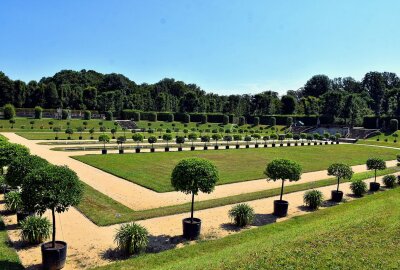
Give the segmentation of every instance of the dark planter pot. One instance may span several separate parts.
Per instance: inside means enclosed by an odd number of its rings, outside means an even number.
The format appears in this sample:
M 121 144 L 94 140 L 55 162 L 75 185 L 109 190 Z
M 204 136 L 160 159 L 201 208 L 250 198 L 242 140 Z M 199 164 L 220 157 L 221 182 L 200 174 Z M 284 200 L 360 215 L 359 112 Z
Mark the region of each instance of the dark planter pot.
M 169 147 L 165 147 L 165 152 L 169 152 Z
M 28 216 L 31 216 L 35 214 L 31 212 L 29 212 L 17 211 L 17 224 L 20 225 L 21 221 L 25 220 Z
M 124 154 L 124 149 L 119 149 L 119 154 Z
M 140 153 L 140 148 L 136 148 L 135 151 L 136 153 Z
M 237 150 L 238 149 L 240 148 L 240 145 L 237 145 L 235 146 Z
M 328 143 L 329 142 L 325 141 L 325 145 L 328 145 Z
M 92 136 L 89 138 L 93 140 L 95 138 Z
M 163 137 L 159 136 L 158 135 L 158 139 L 161 139 Z
M 304 143 L 302 141 L 301 146 L 304 146 Z
M 380 188 L 380 183 L 376 182 L 370 182 L 370 191 L 374 192 L 379 190 Z
M 275 147 L 276 146 L 274 142 L 272 145 L 272 147 Z
M 218 150 L 219 148 L 218 144 L 217 146 L 216 144 L 214 147 L 215 150 Z
M 227 144 L 225 147 L 225 149 L 229 149 L 230 148 Z
M 280 147 L 283 147 L 283 143 L 280 143 Z
M 298 146 L 298 143 L 296 142 L 295 141 L 294 146 Z
M 55 248 L 52 248 L 52 243 L 50 242 L 45 243 L 41 245 L 42 261 L 42 266 L 44 270 L 56 270 L 61 269 L 64 267 L 66 259 L 67 253 L 67 243 L 62 241 L 56 241 L 56 245 Z
M 259 145 L 257 144 L 255 144 L 255 148 L 259 148 Z
M 195 149 L 195 147 L 193 146 L 191 146 L 191 151 L 194 151 Z
M 203 147 L 204 150 L 208 150 L 208 147 L 206 146 Z
M 290 147 L 292 145 L 290 143 L 286 143 L 288 144 L 286 145 Z
M 183 236 L 185 239 L 192 240 L 198 239 L 201 229 L 201 220 L 197 218 L 193 218 L 193 223 L 192 223 L 190 218 L 186 218 L 182 220 L 183 226 Z
M 182 151 L 183 150 L 182 147 L 178 147 L 178 151 Z
M 116 139 L 116 137 L 114 136 L 112 136 L 112 139 Z
M 154 153 L 152 152 L 155 152 L 155 149 L 153 148 L 151 148 L 150 151 L 150 152 Z
M 312 144 L 309 142 L 306 144 L 309 146 Z M 316 143 L 313 144 L 316 145 Z
M 69 140 L 71 140 L 71 137 L 66 138 Z
M 264 144 L 264 148 L 267 148 L 269 146 L 266 144 Z
M 337 141 L 336 144 L 339 144 L 339 141 Z
M 320 141 L 319 145 L 323 145 L 322 141 L 321 143 Z
M 288 208 L 288 202 L 284 200 L 274 200 L 274 210 L 273 214 L 278 217 L 283 217 L 287 216 Z
M 332 141 L 331 144 L 332 145 L 335 143 Z
M 56 135 L 55 140 L 58 140 L 58 137 Z
M 314 142 L 314 145 L 318 145 L 318 143 L 316 142 Z
M 102 149 L 102 154 L 107 154 L 107 149 Z
M 335 202 L 341 202 L 343 198 L 343 193 L 342 191 L 332 190 L 331 193 L 331 200 Z
M 82 140 L 82 136 L 79 136 L 79 140 Z
M 246 148 L 249 148 L 249 145 L 246 145 Z

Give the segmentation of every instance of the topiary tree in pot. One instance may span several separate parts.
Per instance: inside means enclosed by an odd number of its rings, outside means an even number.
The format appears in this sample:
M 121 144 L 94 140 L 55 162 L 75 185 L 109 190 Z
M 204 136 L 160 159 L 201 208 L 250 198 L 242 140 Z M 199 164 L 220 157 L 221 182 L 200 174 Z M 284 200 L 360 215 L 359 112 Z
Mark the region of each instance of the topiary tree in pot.
M 204 142 L 204 150 L 208 150 L 207 143 L 210 142 L 210 136 L 208 135 L 204 135 L 201 137 L 201 141 Z
M 58 140 L 59 136 L 58 138 L 58 135 L 61 130 L 60 127 L 54 127 L 53 129 L 53 133 L 54 131 L 56 133 L 55 140 Z
M 366 163 L 367 169 L 370 170 L 374 170 L 374 182 L 370 182 L 370 191 L 375 192 L 373 191 L 378 191 L 380 188 L 380 183 L 376 182 L 377 172 L 377 170 L 382 170 L 386 169 L 386 164 L 384 160 L 380 158 L 374 158 L 376 157 L 372 158 L 369 158 Z
M 236 135 L 233 135 L 233 138 L 236 142 L 236 149 L 239 149 L 240 145 L 239 147 L 239 141 L 242 140 L 242 136 L 238 134 L 234 134 Z
M 304 146 L 304 141 L 307 137 L 307 134 L 305 133 L 300 133 L 301 142 L 301 146 Z
M 172 140 L 172 135 L 168 133 L 167 133 L 163 135 L 162 138 L 163 140 L 167 142 L 167 144 L 165 148 L 165 152 L 168 152 L 169 150 L 169 141 Z
M 151 152 L 155 152 L 154 146 L 154 142 L 155 143 L 157 142 L 157 138 L 154 136 L 149 136 L 148 140 L 148 144 L 149 142 L 151 145 Z
M 175 190 L 183 192 L 183 193 L 192 195 L 191 208 L 191 217 L 183 219 L 183 235 L 185 238 L 190 240 L 197 239 L 200 234 L 201 226 L 201 220 L 193 217 L 194 213 L 194 196 L 198 194 L 199 191 L 208 194 L 213 191 L 219 178 L 218 172 L 216 166 L 208 160 L 197 158 L 187 158 L 180 161 L 175 167 L 172 172 L 171 179 L 171 183 Z
M 224 148 L 229 149 L 229 142 L 233 141 L 232 140 L 232 136 L 230 135 L 225 135 L 224 138 L 223 138 L 226 143 L 226 147 Z
M 270 138 L 270 136 L 266 135 L 264 137 L 263 135 L 264 147 L 265 148 L 269 145 L 267 143 Z
M 182 144 L 186 143 L 185 142 L 185 137 L 181 136 L 177 136 L 176 139 L 176 144 L 179 144 L 178 151 L 182 151 L 183 150 L 182 148 Z
M 126 142 L 126 137 L 124 136 L 120 136 L 117 138 L 117 142 L 119 150 L 119 154 L 123 154 L 124 152 L 123 144 Z
M 281 180 L 282 182 L 280 195 L 280 199 L 274 201 L 274 215 L 279 217 L 283 217 L 287 215 L 288 207 L 288 202 L 283 200 L 282 201 L 284 186 L 284 182 L 287 180 L 291 182 L 300 180 L 300 177 L 302 173 L 302 168 L 297 162 L 286 159 L 275 159 L 268 164 L 264 173 L 267 177 L 268 181 L 270 180 L 274 181 Z
M 276 133 L 272 133 L 270 136 L 270 139 L 272 139 L 272 147 L 275 147 L 275 141 L 278 137 Z
M 246 141 L 246 148 L 249 148 L 249 143 L 252 139 L 252 137 L 248 135 L 247 134 L 244 138 L 244 141 Z
M 78 127 L 77 128 L 77 132 L 79 132 L 79 140 L 82 140 L 83 138 L 82 134 L 84 130 L 84 128 L 80 126 Z
M 293 137 L 293 134 L 289 132 L 290 133 L 286 133 L 285 137 L 287 140 L 287 146 L 288 146 L 292 145 L 290 143 L 290 139 L 294 138 Z
M 143 141 L 143 135 L 139 133 L 134 133 L 132 136 L 133 141 L 137 143 L 137 145 L 136 150 L 135 148 L 136 153 L 140 153 L 140 147 L 139 143 Z
M 353 175 L 353 171 L 351 167 L 349 165 L 340 163 L 333 163 L 335 164 L 331 164 L 328 168 L 328 175 L 337 177 L 337 189 L 331 191 L 331 200 L 335 202 L 341 202 L 343 197 L 343 192 L 339 190 L 339 186 L 340 182 L 341 179 L 345 179 L 347 180 L 351 179 Z
M 107 154 L 107 150 L 105 144 L 109 142 L 110 142 L 110 137 L 107 135 L 105 134 L 103 134 L 99 136 L 99 142 L 102 142 L 103 144 L 102 154 Z
M 252 136 L 255 140 L 256 141 L 255 144 L 255 148 L 258 148 L 259 147 L 258 143 L 259 142 L 257 141 L 261 139 L 261 135 L 257 133 L 253 134 Z
M 314 139 L 314 135 L 310 133 L 309 134 L 308 133 L 306 137 L 307 141 L 307 144 L 310 145 L 311 145 L 311 141 Z
M 68 136 L 67 139 L 70 140 L 72 135 L 74 134 L 74 132 L 72 128 L 68 127 L 65 131 L 65 132 Z
M 194 151 L 195 150 L 194 141 L 196 141 L 198 137 L 196 133 L 190 133 L 188 136 L 188 138 L 191 142 L 191 151 Z
M 216 133 L 212 135 L 212 139 L 215 140 L 215 144 L 214 149 L 217 150 L 218 150 L 218 139 L 219 141 L 222 137 L 221 134 L 217 133 Z
M 47 243 L 42 244 L 41 248 L 42 254 L 42 263 L 44 269 L 60 269 L 64 267 L 67 249 L 67 243 L 62 241 L 56 241 L 56 228 L 55 213 L 61 213 L 67 211 L 69 207 L 77 205 L 82 197 L 83 193 L 83 187 L 75 172 L 64 166 L 49 165 L 33 171 L 26 176 L 23 183 L 22 196 L 22 200 L 24 204 L 28 209 L 32 209 L 40 215 L 44 214 L 46 210 L 50 210 L 52 214 L 52 223 L 53 227 L 52 234 L 52 241 Z

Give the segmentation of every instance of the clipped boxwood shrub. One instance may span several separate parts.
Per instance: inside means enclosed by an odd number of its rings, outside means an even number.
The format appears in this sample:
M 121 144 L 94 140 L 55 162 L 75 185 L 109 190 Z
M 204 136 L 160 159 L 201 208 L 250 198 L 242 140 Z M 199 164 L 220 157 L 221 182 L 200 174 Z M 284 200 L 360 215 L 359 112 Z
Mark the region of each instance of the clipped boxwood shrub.
M 227 115 L 223 115 L 223 119 L 222 123 L 225 125 L 229 124 L 229 116 Z
M 71 115 L 70 110 L 66 109 L 63 109 L 62 111 L 62 115 L 61 115 L 63 120 L 70 119 L 71 117 Z
M 85 110 L 84 113 L 84 120 L 91 120 L 91 111 L 87 110 Z
M 43 242 L 50 237 L 51 229 L 51 224 L 49 220 L 47 218 L 38 216 L 28 216 L 27 218 L 22 221 L 21 222 L 21 234 L 22 240 L 27 242 L 30 244 L 38 244 Z
M 383 182 L 387 188 L 393 188 L 395 184 L 396 180 L 396 176 L 394 175 L 385 175 L 382 180 L 383 180 Z
M 249 205 L 245 203 L 241 203 L 236 205 L 232 207 L 229 212 L 229 216 L 235 225 L 239 227 L 244 227 L 250 225 L 253 221 L 255 216 L 254 209 Z
M 34 109 L 34 115 L 35 119 L 41 119 L 42 117 L 43 110 L 40 106 L 36 106 Z
M 170 113 L 168 116 L 168 122 L 173 122 L 174 120 L 174 114 Z
M 306 206 L 308 206 L 310 209 L 314 210 L 318 209 L 321 205 L 323 201 L 323 195 L 321 191 L 317 190 L 311 190 L 304 193 L 303 200 Z
M 129 255 L 136 254 L 140 253 L 145 250 L 149 242 L 148 237 L 148 232 L 146 228 L 133 222 L 132 223 L 126 224 L 121 225 L 116 234 L 114 240 L 117 244 L 119 249 Z
M 7 104 L 3 107 L 4 117 L 7 120 L 13 119 L 15 116 L 16 115 L 15 108 L 12 104 Z
M 13 188 L 19 187 L 22 183 L 27 174 L 34 170 L 48 165 L 47 161 L 35 155 L 23 155 L 21 156 L 17 156 L 10 164 L 7 169 L 7 173 L 5 177 L 6 183 Z
M 364 195 L 367 191 L 367 186 L 365 182 L 361 180 L 354 180 L 350 185 L 350 187 L 354 195 L 360 197 Z
M 105 117 L 107 121 L 112 121 L 113 119 L 113 113 L 110 111 L 106 111 L 105 113 Z

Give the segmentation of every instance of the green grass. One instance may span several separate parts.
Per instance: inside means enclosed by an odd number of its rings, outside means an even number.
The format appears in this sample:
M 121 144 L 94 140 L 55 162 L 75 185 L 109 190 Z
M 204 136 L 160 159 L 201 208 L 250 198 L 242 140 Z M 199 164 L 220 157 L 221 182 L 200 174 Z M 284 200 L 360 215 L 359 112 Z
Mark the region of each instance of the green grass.
M 399 131 L 391 133 L 382 133 L 384 134 L 374 136 L 370 138 L 364 140 L 364 139 L 358 141 L 357 143 L 360 144 L 366 144 L 382 146 L 396 147 L 400 147 L 400 129 Z M 398 137 L 396 137 L 392 136 L 396 133 Z
M 15 251 L 9 244 L 8 239 L 7 232 L 5 228 L 4 224 L 0 216 L 0 269 L 3 270 L 20 270 L 24 269 L 19 260 L 18 256 Z
M 211 150 L 207 151 L 190 151 L 163 153 L 149 153 L 120 155 L 116 154 L 104 155 L 94 155 L 76 156 L 73 158 L 110 173 L 158 192 L 163 192 L 172 191 L 173 189 L 170 183 L 170 175 L 173 168 L 179 160 L 189 157 L 197 157 L 209 159 L 216 165 L 220 174 L 220 180 L 217 184 L 224 184 L 264 178 L 263 172 L 267 163 L 276 158 L 287 158 L 299 162 L 303 168 L 304 172 L 316 171 L 325 169 L 331 164 L 335 162 L 342 162 L 351 165 L 364 164 L 367 159 L 372 156 L 378 156 L 386 160 L 391 160 L 395 158 L 399 151 L 391 149 L 364 147 L 355 145 L 329 145 L 325 146 L 296 147 L 222 150 L 216 151 Z
M 77 209 L 81 212 L 93 222 L 100 226 L 105 226 L 119 223 L 164 216 L 187 212 L 190 211 L 190 202 L 184 204 L 139 211 L 135 211 L 117 202 L 84 183 L 85 190 L 83 198 Z M 237 203 L 266 198 L 278 195 L 280 194 L 280 188 L 266 190 L 243 194 L 210 200 L 195 202 L 195 210 L 199 210 L 222 206 Z M 331 178 L 322 180 L 300 184 L 293 185 L 285 187 L 284 193 L 286 194 L 294 192 L 327 186 L 336 184 L 336 179 Z M 352 180 L 367 179 L 373 177 L 373 172 L 354 173 Z M 378 172 L 379 176 L 396 172 L 400 169 L 397 168 L 389 168 Z
M 201 241 L 197 244 L 156 254 L 146 254 L 133 258 L 97 268 L 102 270 L 127 269 L 189 269 L 194 270 L 211 269 L 215 270 L 224 269 L 350 269 L 369 269 L 373 270 L 382 269 L 400 269 L 400 255 L 398 251 L 400 247 L 400 188 L 397 189 L 381 192 L 350 202 L 302 216 L 294 217 L 287 221 L 272 224 L 216 240 Z

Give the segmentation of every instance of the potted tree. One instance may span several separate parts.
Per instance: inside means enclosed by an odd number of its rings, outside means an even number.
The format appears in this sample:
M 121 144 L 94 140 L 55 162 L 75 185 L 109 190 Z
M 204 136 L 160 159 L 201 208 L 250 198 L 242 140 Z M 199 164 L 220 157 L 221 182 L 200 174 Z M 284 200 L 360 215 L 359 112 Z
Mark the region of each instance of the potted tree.
M 300 133 L 301 142 L 301 146 L 304 146 L 304 141 L 307 137 L 307 134 L 305 133 Z
M 140 147 L 139 143 L 143 141 L 143 135 L 139 133 L 134 133 L 132 136 L 133 141 L 137 143 L 137 146 L 135 150 L 136 153 L 140 153 Z
M 267 143 L 270 137 L 268 135 L 264 135 L 266 136 L 263 136 L 264 144 L 264 148 L 267 148 L 268 146 L 268 144 Z
M 261 139 L 261 135 L 257 133 L 253 134 L 252 136 L 255 140 L 255 148 L 258 148 L 259 147 L 258 142 L 259 139 Z
M 78 127 L 77 128 L 77 132 L 79 132 L 79 140 L 82 140 L 83 138 L 82 134 L 84 130 L 84 128 L 80 126 Z
M 281 134 L 279 135 L 280 147 L 283 147 L 283 140 L 285 139 L 285 135 L 283 134 Z
M 294 141 L 295 139 L 295 144 L 293 145 L 298 146 L 298 142 L 300 138 L 300 135 L 298 134 L 294 134 L 293 137 Z
M 218 144 L 218 140 L 219 140 L 223 137 L 218 133 L 216 133 L 212 135 L 212 139 L 215 140 L 215 144 L 214 149 L 217 150 L 219 149 Z
M 71 140 L 71 136 L 72 136 L 74 132 L 72 128 L 68 127 L 65 131 L 65 132 L 68 136 L 67 139 L 70 140 Z
M 185 238 L 190 240 L 197 239 L 200 234 L 201 226 L 201 220 L 193 217 L 194 213 L 194 196 L 198 194 L 199 191 L 208 194 L 212 192 L 219 178 L 218 172 L 216 166 L 206 159 L 194 158 L 188 158 L 180 161 L 172 171 L 171 182 L 176 191 L 180 191 L 186 194 L 192 194 L 191 209 L 191 217 L 183 219 L 183 235 Z
M 176 139 L 176 144 L 179 144 L 178 151 L 182 151 L 183 150 L 182 148 L 182 144 L 186 143 L 185 142 L 185 137 L 183 136 L 177 136 Z
M 287 180 L 291 182 L 300 180 L 300 177 L 302 173 L 302 169 L 300 165 L 296 162 L 286 159 L 275 159 L 268 164 L 264 173 L 266 175 L 268 180 L 276 181 L 280 179 L 282 182 L 280 195 L 280 199 L 274 201 L 274 215 L 279 217 L 283 217 L 287 215 L 288 207 L 288 201 L 282 200 L 284 187 L 284 182 Z
M 54 130 L 52 131 L 56 133 L 55 140 L 58 140 L 59 139 L 58 135 L 61 130 L 60 127 L 55 127 L 52 129 Z
M 310 146 L 311 144 L 311 142 L 314 138 L 313 134 L 309 133 L 309 135 L 308 133 L 306 137 L 307 141 L 307 145 Z M 313 143 L 316 144 L 316 143 L 317 142 Z
M 247 135 L 244 137 L 244 141 L 246 141 L 246 148 L 249 148 L 249 143 L 252 139 L 251 136 Z
M 272 139 L 272 147 L 275 147 L 275 141 L 278 137 L 276 133 L 272 133 L 270 136 L 270 139 Z
M 293 138 L 293 134 L 291 133 L 287 133 L 285 136 L 285 137 L 287 140 L 287 146 L 291 146 L 290 142 L 291 141 L 289 140 Z
M 123 142 L 124 144 L 126 140 L 126 137 L 124 136 L 119 136 L 117 139 L 117 143 L 119 147 L 119 154 L 124 154 Z
M 94 139 L 93 135 L 95 131 L 94 127 L 93 129 L 92 127 L 89 131 L 90 135 L 90 139 L 93 140 Z
M 24 204 L 28 209 L 32 209 L 40 215 L 44 214 L 46 210 L 50 210 L 52 214 L 52 223 L 53 227 L 52 234 L 52 241 L 41 245 L 42 259 L 43 269 L 62 269 L 65 264 L 67 249 L 67 243 L 63 241 L 56 241 L 56 226 L 55 213 L 61 213 L 67 211 L 70 206 L 74 206 L 79 203 L 83 193 L 83 187 L 75 172 L 64 166 L 49 165 L 33 171 L 28 174 L 24 180 L 22 192 L 22 200 Z
M 235 145 L 236 149 L 239 149 L 240 148 L 239 141 L 242 140 L 242 136 L 238 134 L 234 134 L 236 135 L 233 135 L 233 138 L 236 142 L 236 147 Z
M 328 140 L 330 136 L 330 133 L 326 132 L 323 133 L 323 137 L 325 140 L 324 144 L 325 142 L 325 145 L 328 145 Z
M 103 144 L 102 154 L 107 154 L 107 150 L 105 144 L 109 142 L 110 140 L 109 136 L 105 134 L 103 134 L 99 136 L 99 142 L 102 142 Z
M 194 141 L 198 140 L 197 139 L 197 134 L 195 133 L 190 133 L 188 136 L 188 138 L 191 142 L 191 151 L 194 151 L 195 150 Z
M 328 168 L 328 175 L 337 177 L 337 189 L 331 191 L 331 200 L 335 202 L 341 202 L 343 197 L 343 192 L 339 190 L 339 186 L 340 182 L 341 179 L 345 179 L 347 180 L 351 179 L 353 175 L 353 171 L 351 167 L 348 165 L 340 163 L 333 163 L 335 164 L 331 164 Z
M 112 139 L 115 139 L 115 135 L 117 131 L 116 128 L 112 128 L 110 131 L 112 135 Z
M 202 149 L 207 150 L 208 150 L 208 148 L 207 143 L 210 142 L 210 136 L 208 135 L 204 135 L 201 137 L 201 141 L 204 142 L 204 148 Z
M 154 146 L 155 145 L 153 144 L 157 142 L 157 138 L 154 136 L 149 136 L 148 139 L 148 143 L 152 144 L 151 145 L 151 149 L 150 150 L 151 152 L 155 152 Z
M 165 148 L 165 152 L 169 152 L 169 141 L 172 140 L 172 135 L 168 133 L 164 134 L 162 138 L 163 138 L 163 140 L 167 142 L 167 144 Z
M 369 158 L 366 163 L 367 169 L 370 170 L 374 170 L 374 182 L 370 182 L 370 191 L 374 192 L 379 190 L 380 188 L 380 183 L 376 182 L 377 172 L 377 170 L 382 170 L 386 169 L 386 164 L 384 160 L 380 158 Z
M 230 135 L 225 135 L 224 137 L 224 141 L 226 141 L 226 144 L 225 148 L 228 149 L 229 149 L 229 142 L 232 141 L 232 136 Z

